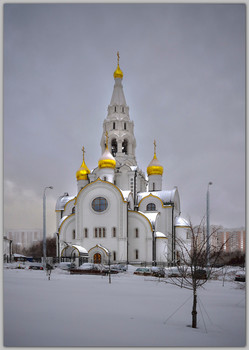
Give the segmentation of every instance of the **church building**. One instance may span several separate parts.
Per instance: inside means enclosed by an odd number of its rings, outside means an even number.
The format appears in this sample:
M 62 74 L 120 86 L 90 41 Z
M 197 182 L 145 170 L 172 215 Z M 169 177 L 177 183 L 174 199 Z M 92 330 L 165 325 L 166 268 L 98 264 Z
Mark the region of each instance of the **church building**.
M 111 263 L 137 264 L 142 263 L 149 265 L 163 264 L 168 265 L 175 264 L 178 258 L 178 254 L 176 241 L 177 237 L 187 240 L 188 222 L 180 216 L 180 199 L 177 187 L 170 189 L 162 190 L 163 167 L 157 158 L 156 149 L 156 144 L 154 140 L 154 156 L 148 160 L 147 175 L 138 167 L 135 153 L 136 149 L 136 140 L 134 134 L 134 124 L 130 117 L 122 85 L 123 73 L 119 65 L 119 52 L 118 54 L 117 68 L 114 73 L 114 87 L 106 118 L 103 123 L 103 131 L 100 143 L 102 154 L 95 169 L 90 171 L 86 163 L 84 146 L 82 149 L 83 153 L 83 161 L 76 173 L 77 191 L 76 196 L 70 196 L 66 193 L 58 198 L 56 205 L 56 218 L 58 255 L 65 258 L 78 257 L 84 257 L 88 262 L 107 264 L 110 258 Z

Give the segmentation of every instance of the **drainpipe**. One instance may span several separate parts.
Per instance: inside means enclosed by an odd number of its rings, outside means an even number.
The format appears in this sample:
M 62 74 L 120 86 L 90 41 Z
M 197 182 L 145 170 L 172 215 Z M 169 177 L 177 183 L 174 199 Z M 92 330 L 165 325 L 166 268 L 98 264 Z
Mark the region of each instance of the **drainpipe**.
M 10 240 L 9 249 L 10 262 L 11 264 L 12 256 L 12 240 Z
M 175 237 L 174 222 L 174 203 L 170 203 L 172 206 L 172 262 L 174 266 L 175 264 Z
M 129 263 L 128 252 L 129 248 L 128 247 L 129 243 L 128 238 L 128 202 L 126 203 L 127 213 L 127 266 Z
M 138 211 L 137 204 L 137 170 L 135 170 L 134 181 L 134 210 L 137 211 Z

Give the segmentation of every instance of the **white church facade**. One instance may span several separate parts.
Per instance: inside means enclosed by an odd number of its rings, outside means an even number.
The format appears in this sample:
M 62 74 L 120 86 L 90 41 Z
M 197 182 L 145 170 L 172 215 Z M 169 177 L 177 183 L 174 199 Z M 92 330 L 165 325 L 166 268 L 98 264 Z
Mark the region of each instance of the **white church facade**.
M 89 170 L 85 161 L 85 151 L 83 146 L 83 161 L 80 168 L 76 173 L 77 187 L 77 192 L 76 196 L 70 196 L 66 193 L 58 198 L 56 205 L 56 220 L 58 244 L 58 256 L 63 257 L 86 257 L 89 262 L 108 264 L 109 258 L 112 263 L 138 264 L 143 262 L 148 265 L 163 264 L 167 265 L 174 264 L 177 259 L 177 250 L 176 237 L 187 239 L 188 222 L 180 216 L 180 199 L 177 186 L 170 190 L 162 190 L 163 167 L 159 162 L 156 155 L 156 145 L 154 141 L 154 156 L 147 167 L 147 177 L 138 166 L 135 154 L 136 146 L 136 140 L 134 134 L 134 124 L 129 115 L 129 108 L 126 102 L 122 84 L 123 74 L 119 66 L 119 54 L 117 68 L 113 74 L 115 83 L 107 115 L 103 124 L 103 134 L 100 142 L 102 154 L 95 169 Z

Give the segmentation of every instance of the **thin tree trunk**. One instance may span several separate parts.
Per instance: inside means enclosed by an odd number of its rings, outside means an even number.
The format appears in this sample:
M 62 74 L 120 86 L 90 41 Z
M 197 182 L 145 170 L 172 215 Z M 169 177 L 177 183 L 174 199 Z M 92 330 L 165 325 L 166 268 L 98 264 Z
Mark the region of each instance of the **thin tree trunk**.
M 194 288 L 193 293 L 193 300 L 192 317 L 192 328 L 197 328 L 197 295 L 196 288 Z

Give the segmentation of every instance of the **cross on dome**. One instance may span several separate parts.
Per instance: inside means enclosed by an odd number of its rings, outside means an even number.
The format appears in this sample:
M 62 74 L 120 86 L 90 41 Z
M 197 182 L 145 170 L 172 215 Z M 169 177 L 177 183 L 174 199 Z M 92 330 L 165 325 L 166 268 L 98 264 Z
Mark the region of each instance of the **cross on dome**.
M 120 58 L 119 51 L 117 51 L 117 67 L 113 75 L 114 77 L 114 79 L 119 78 L 123 79 L 121 78 L 123 78 L 123 73 L 119 66 L 119 60 Z

